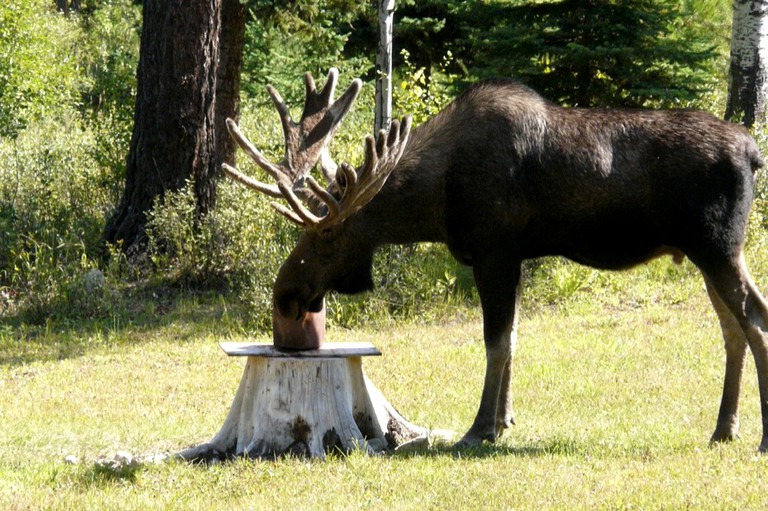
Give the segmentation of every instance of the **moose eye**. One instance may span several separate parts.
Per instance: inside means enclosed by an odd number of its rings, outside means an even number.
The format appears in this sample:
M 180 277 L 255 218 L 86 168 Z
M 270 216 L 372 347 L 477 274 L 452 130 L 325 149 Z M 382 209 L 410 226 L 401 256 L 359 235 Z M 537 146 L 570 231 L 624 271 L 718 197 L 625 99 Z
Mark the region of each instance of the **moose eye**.
M 334 230 L 330 227 L 326 227 L 328 228 L 325 228 L 320 231 L 320 235 L 321 239 L 326 240 L 326 241 L 332 239 L 334 235 Z

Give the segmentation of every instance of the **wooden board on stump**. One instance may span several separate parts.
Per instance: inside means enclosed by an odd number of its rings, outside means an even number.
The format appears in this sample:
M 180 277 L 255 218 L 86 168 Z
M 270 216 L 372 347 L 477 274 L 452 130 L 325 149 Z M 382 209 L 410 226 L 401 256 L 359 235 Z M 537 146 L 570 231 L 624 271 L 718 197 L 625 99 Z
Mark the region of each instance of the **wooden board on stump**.
M 273 344 L 225 342 L 220 345 L 229 356 L 247 356 L 244 373 L 230 410 L 220 431 L 210 442 L 179 453 L 180 458 L 191 460 L 221 459 L 234 456 L 273 457 L 288 454 L 323 458 L 327 452 L 338 450 L 344 452 L 360 448 L 372 453 L 393 449 L 409 441 L 427 437 L 428 431 L 405 420 L 388 402 L 362 371 L 362 357 L 382 355 L 371 343 L 326 343 L 316 350 L 292 351 L 276 349 Z

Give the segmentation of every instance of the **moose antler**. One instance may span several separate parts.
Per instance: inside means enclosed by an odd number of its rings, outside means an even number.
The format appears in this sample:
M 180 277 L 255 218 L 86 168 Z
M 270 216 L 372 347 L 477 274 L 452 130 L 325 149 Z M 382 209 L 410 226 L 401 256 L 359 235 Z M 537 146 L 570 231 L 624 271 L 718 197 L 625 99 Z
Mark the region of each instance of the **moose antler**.
M 327 208 L 327 215 L 318 216 L 308 210 L 290 187 L 284 182 L 278 181 L 277 187 L 292 209 L 287 208 L 281 204 L 272 202 L 272 206 L 282 214 L 295 223 L 309 229 L 320 231 L 340 223 L 366 205 L 380 190 L 400 159 L 407 144 L 411 126 L 411 117 L 405 117 L 401 122 L 393 121 L 389 131 L 381 130 L 376 140 L 370 135 L 365 138 L 365 157 L 363 165 L 357 171 L 345 162 L 338 167 L 342 175 L 336 175 L 336 183 L 341 191 L 339 199 L 322 187 L 310 176 L 306 177 L 308 199 L 323 203 Z
M 305 74 L 306 95 L 304 109 L 299 122 L 294 122 L 287 106 L 278 92 L 272 86 L 267 86 L 267 90 L 280 116 L 285 140 L 285 154 L 281 163 L 274 163 L 265 158 L 242 133 L 234 121 L 227 118 L 227 126 L 231 135 L 251 159 L 269 174 L 278 184 L 282 184 L 289 188 L 300 188 L 312 168 L 324 152 L 324 166 L 332 167 L 332 162 L 328 162 L 326 147 L 339 125 L 350 109 L 361 89 L 363 83 L 357 78 L 336 102 L 333 97 L 338 78 L 338 70 L 330 69 L 324 88 L 318 92 L 313 78 L 309 72 Z M 249 177 L 227 164 L 223 164 L 222 169 L 228 176 L 245 185 L 274 197 L 279 198 L 283 196 L 278 186 L 269 185 Z

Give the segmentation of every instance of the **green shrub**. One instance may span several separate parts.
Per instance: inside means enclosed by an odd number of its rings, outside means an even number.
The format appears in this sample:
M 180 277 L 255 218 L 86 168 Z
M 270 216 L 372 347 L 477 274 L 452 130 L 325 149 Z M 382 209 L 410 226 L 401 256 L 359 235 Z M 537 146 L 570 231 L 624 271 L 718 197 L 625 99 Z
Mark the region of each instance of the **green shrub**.
M 91 156 L 95 138 L 82 124 L 77 113 L 69 111 L 32 122 L 14 138 L 0 138 L 0 259 L 0 286 L 13 289 L 17 299 L 13 307 L 23 312 L 34 322 L 44 321 L 47 316 L 66 313 L 68 290 L 77 289 L 79 280 L 89 270 L 95 267 L 102 250 L 101 236 L 105 213 L 113 207 L 116 197 L 110 193 L 111 178 L 108 170 L 98 166 Z M 89 308 L 83 309 L 75 302 L 73 311 L 74 315 L 94 313 Z
M 171 193 L 158 200 L 148 216 L 149 251 L 153 264 L 174 284 L 189 288 L 211 288 L 234 292 L 253 312 L 249 321 L 259 329 L 269 325 L 271 320 L 271 287 L 279 265 L 294 241 L 297 230 L 272 214 L 267 202 L 241 186 L 224 181 L 218 183 L 218 205 L 202 219 L 197 218 L 195 198 L 192 185 Z
M 0 136 L 14 136 L 31 122 L 49 115 L 63 105 L 70 106 L 77 104 L 82 76 L 78 70 L 78 53 L 77 42 L 81 34 L 78 23 L 57 13 L 54 2 L 47 0 L 7 0 L 0 4 Z
M 84 36 L 81 43 L 85 49 L 81 54 L 82 66 L 85 73 L 82 91 L 82 110 L 95 139 L 92 154 L 97 163 L 104 168 L 110 169 L 115 177 L 109 185 L 123 186 L 121 178 L 124 174 L 126 159 L 132 133 L 136 88 L 136 72 L 139 55 L 139 33 L 141 22 L 141 9 L 131 0 L 105 0 L 100 2 L 97 9 L 82 18 Z M 121 193 L 120 188 L 111 193 Z

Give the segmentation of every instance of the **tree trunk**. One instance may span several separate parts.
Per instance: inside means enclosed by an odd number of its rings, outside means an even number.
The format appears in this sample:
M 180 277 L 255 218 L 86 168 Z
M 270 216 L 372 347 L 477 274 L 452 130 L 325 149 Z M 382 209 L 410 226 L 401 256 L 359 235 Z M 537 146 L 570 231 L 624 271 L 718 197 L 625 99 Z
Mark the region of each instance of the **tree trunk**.
M 239 100 L 239 81 L 244 25 L 244 13 L 236 0 L 145 0 L 140 55 L 137 76 L 138 87 L 132 139 L 127 161 L 125 190 L 120 205 L 106 225 L 105 241 L 115 244 L 121 241 L 123 250 L 129 252 L 142 249 L 146 241 L 146 214 L 157 197 L 184 187 L 189 180 L 194 181 L 198 215 L 204 215 L 215 203 L 215 177 L 222 161 L 233 159 L 234 147 L 217 138 L 217 124 L 223 116 L 236 116 Z
M 61 12 L 65 14 L 69 14 L 69 12 L 77 12 L 81 10 L 81 0 L 56 0 L 57 9 Z
M 222 9 L 222 22 L 219 51 L 219 64 L 217 78 L 216 101 L 216 152 L 217 156 L 213 173 L 217 174 L 223 162 L 235 167 L 236 143 L 228 133 L 226 125 L 226 119 L 231 118 L 238 122 L 239 116 L 240 91 L 246 16 L 246 10 L 239 0 L 223 0 Z
M 390 125 L 392 114 L 392 93 L 391 80 L 392 76 L 393 26 L 393 16 L 395 8 L 395 0 L 378 0 L 378 24 L 379 38 L 376 62 L 375 122 L 374 133 L 378 133 L 381 129 L 388 130 Z
M 768 98 L 768 40 L 768 0 L 734 0 L 733 11 L 729 92 L 725 115 L 726 119 L 733 120 L 741 119 L 745 126 L 750 127 L 756 122 L 765 120 L 766 99 Z

